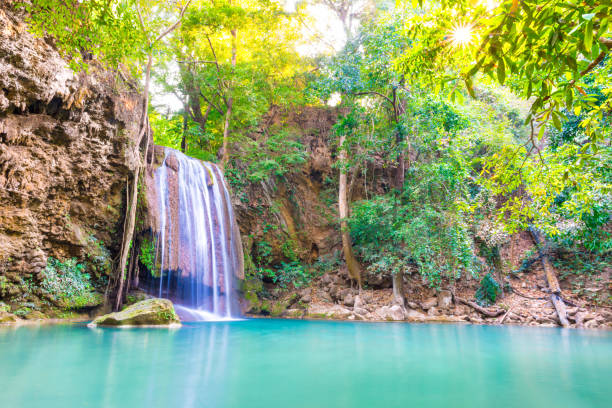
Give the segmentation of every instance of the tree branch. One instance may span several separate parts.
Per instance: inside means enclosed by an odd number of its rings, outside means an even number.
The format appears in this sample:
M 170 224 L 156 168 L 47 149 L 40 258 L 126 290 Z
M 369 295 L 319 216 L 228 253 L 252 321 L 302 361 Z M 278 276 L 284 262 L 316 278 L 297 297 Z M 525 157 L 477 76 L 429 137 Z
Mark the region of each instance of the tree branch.
M 354 95 L 358 96 L 369 95 L 371 94 L 379 96 L 383 98 L 388 102 L 391 104 L 392 108 L 395 108 L 395 106 L 392 100 L 388 97 L 378 92 L 374 91 L 370 91 L 366 92 L 362 92 L 354 93 Z
M 173 31 L 181 22 L 185 13 L 186 10 L 190 4 L 192 0 L 187 0 L 187 1 L 181 10 L 180 14 L 176 22 L 167 29 L 157 37 L 153 43 L 151 45 L 155 44 L 161 40 L 167 35 Z

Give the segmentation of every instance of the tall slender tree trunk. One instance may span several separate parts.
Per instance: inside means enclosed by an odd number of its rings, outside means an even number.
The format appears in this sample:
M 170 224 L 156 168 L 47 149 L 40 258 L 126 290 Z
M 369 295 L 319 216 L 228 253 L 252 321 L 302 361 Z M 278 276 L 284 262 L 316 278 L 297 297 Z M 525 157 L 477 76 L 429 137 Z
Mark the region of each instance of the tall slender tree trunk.
M 545 251 L 546 243 L 545 238 L 534 228 L 530 226 L 529 228 L 534 244 L 535 244 L 542 262 L 543 267 L 550 292 L 550 296 L 551 302 L 556 310 L 559 321 L 563 327 L 570 327 L 570 324 L 567 318 L 567 314 L 565 304 L 561 296 L 561 291 L 554 268 L 550 262 L 548 255 Z
M 229 160 L 229 131 L 231 122 L 231 118 L 233 105 L 233 87 L 231 84 L 228 91 L 229 92 L 229 96 L 227 100 L 227 108 L 225 118 L 224 130 L 223 135 L 223 145 L 222 166 L 224 170 Z M 237 33 L 236 29 L 231 29 L 232 43 L 232 58 L 231 56 L 232 74 L 235 69 L 237 57 Z
M 186 138 L 188 127 L 188 110 L 189 108 L 186 100 L 183 104 L 184 105 L 183 116 L 183 127 L 182 132 L 181 145 L 180 147 L 182 152 L 185 153 L 186 151 Z
M 160 34 L 153 40 L 151 40 L 144 23 L 140 9 L 136 6 L 141 27 L 143 32 L 147 38 L 149 49 L 147 56 L 147 63 L 145 71 L 145 82 L 143 100 L 143 110 L 139 133 L 137 138 L 136 149 L 137 158 L 133 176 L 133 183 L 131 193 L 131 197 L 127 200 L 123 234 L 118 265 L 114 275 L 118 277 L 117 295 L 115 302 L 115 310 L 119 310 L 124 294 L 124 286 L 126 278 L 126 265 L 132 242 L 135 227 L 136 211 L 138 200 L 138 185 L 141 169 L 147 166 L 148 147 L 150 142 L 150 128 L 148 120 L 148 108 L 152 67 L 153 63 L 153 50 L 155 45 L 179 26 L 182 20 L 186 10 L 190 5 L 192 0 L 187 0 L 184 5 L 176 22 Z M 146 142 L 144 148 L 144 155 L 141 156 L 140 149 L 144 136 L 146 136 Z
M 395 177 L 395 191 L 397 203 L 395 207 L 396 217 L 400 215 L 396 214 L 400 207 L 401 197 L 403 190 L 405 178 L 405 163 L 406 159 L 404 150 L 402 147 L 404 137 L 403 137 L 398 128 L 398 133 L 396 136 L 396 142 L 400 149 Z M 403 291 L 403 272 L 399 272 L 392 275 L 393 292 L 394 300 L 403 307 L 405 303 Z M 393 92 L 393 115 L 396 125 L 398 124 L 400 111 L 399 110 L 399 103 L 395 89 Z M 405 247 L 406 243 L 402 241 L 400 244 L 402 248 Z
M 147 113 L 149 98 L 149 93 L 152 63 L 153 58 L 150 52 L 147 63 L 145 82 L 143 108 L 141 126 L 136 147 L 136 153 L 138 156 L 133 176 L 131 196 L 126 203 L 127 208 L 124 231 L 117 272 L 119 280 L 117 295 L 115 305 L 115 310 L 118 310 L 122 302 L 124 284 L 126 277 L 126 265 L 135 227 L 136 212 L 138 193 L 138 183 L 142 164 L 140 156 L 140 147 L 143 137 L 147 135 L 144 160 L 146 164 L 146 158 L 148 147 L 148 117 Z
M 361 267 L 354 255 L 350 233 L 347 220 L 349 216 L 349 209 L 347 191 L 347 172 L 344 166 L 347 156 L 346 151 L 343 146 L 347 136 L 341 135 L 339 143 L 339 160 L 341 164 L 339 179 L 339 195 L 338 200 L 342 242 L 343 252 L 350 277 L 357 282 L 358 287 L 361 288 Z

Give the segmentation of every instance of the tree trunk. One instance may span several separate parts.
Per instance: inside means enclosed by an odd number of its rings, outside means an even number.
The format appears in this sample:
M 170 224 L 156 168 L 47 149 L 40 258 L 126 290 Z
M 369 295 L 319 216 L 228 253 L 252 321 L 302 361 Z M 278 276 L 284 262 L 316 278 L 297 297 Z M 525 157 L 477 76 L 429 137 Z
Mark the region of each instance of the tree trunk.
M 474 302 L 470 301 L 454 296 L 456 301 L 457 301 L 472 308 L 482 314 L 489 317 L 497 317 L 505 313 L 504 309 L 490 310 L 486 309 L 480 306 Z
M 181 145 L 180 147 L 182 152 L 185 153 L 186 151 L 186 137 L 188 126 L 188 113 L 187 109 L 188 109 L 187 103 L 184 103 L 183 122 L 182 136 L 181 141 Z
M 230 96 L 228 99 L 227 108 L 225 118 L 223 137 L 222 154 L 222 167 L 224 170 L 229 160 L 229 145 L 228 141 L 229 137 L 229 128 L 231 123 L 231 119 L 233 102 L 233 98 Z
M 551 293 L 550 298 L 557 313 L 560 322 L 563 327 L 569 327 L 570 324 L 567 318 L 567 314 L 564 301 L 561 297 L 561 290 L 557 279 L 555 270 L 550 262 L 548 255 L 544 250 L 545 244 L 545 238 L 541 236 L 539 232 L 532 227 L 528 227 L 530 232 L 535 245 L 536 245 L 540 258 L 542 262 L 548 285 Z
M 403 189 L 405 177 L 405 156 L 402 150 L 398 159 L 398 164 L 395 175 L 396 201 L 395 209 L 396 219 L 399 215 L 397 213 L 400 207 L 401 197 Z M 400 303 L 403 308 L 405 303 L 403 293 L 403 273 L 396 273 L 392 275 L 393 295 L 396 302 Z M 403 249 L 406 244 L 401 241 L 400 245 Z M 401 142 L 401 140 L 397 143 Z
M 145 134 L 148 134 L 147 112 L 149 99 L 149 92 L 152 63 L 152 54 L 149 54 L 146 70 L 143 107 L 143 117 L 136 147 L 136 153 L 138 157 L 137 163 L 134 171 L 132 189 L 130 198 L 126 203 L 126 218 L 124 222 L 124 231 L 120 253 L 119 262 L 116 273 L 118 275 L 119 281 L 115 306 L 115 310 L 119 310 L 122 300 L 123 292 L 123 288 L 126 276 L 126 263 L 132 240 L 134 231 L 138 193 L 138 184 L 141 166 L 140 145 Z M 144 159 L 146 164 L 146 156 L 148 145 L 148 139 L 145 148 L 145 155 Z
M 393 293 L 394 299 L 403 307 L 404 307 L 405 303 L 403 292 L 403 274 L 401 273 L 394 273 L 393 275 L 392 273 Z
M 200 125 L 202 132 L 205 132 L 207 123 L 207 120 L 212 107 L 209 103 L 206 110 L 206 112 L 202 115 L 202 110 L 200 98 L 200 88 L 197 84 L 188 90 L 188 108 L 192 116 L 194 121 Z
M 229 130 L 231 122 L 232 109 L 233 105 L 232 86 L 228 89 L 229 95 L 227 102 L 227 107 L 224 127 L 223 138 L 222 167 L 224 170 L 229 160 Z M 236 67 L 237 57 L 237 32 L 234 28 L 232 31 L 231 29 L 232 41 L 232 59 L 231 57 L 232 73 Z
M 349 212 L 347 192 L 347 172 L 345 167 L 346 157 L 346 152 L 343 146 L 346 138 L 343 134 L 339 142 L 339 160 L 341 165 L 339 179 L 339 195 L 338 200 L 340 221 L 343 252 L 350 277 L 357 282 L 359 288 L 361 288 L 361 266 L 354 256 L 350 234 L 347 220 L 349 216 Z
M 122 301 L 124 284 L 126 276 L 126 267 L 127 259 L 132 241 L 135 224 L 137 202 L 138 186 L 138 181 L 140 173 L 140 167 L 138 164 L 134 173 L 134 177 L 132 185 L 131 198 L 126 204 L 128 206 L 125 221 L 126 225 L 123 238 L 118 268 L 119 279 L 118 290 L 115 305 L 115 310 L 119 310 Z

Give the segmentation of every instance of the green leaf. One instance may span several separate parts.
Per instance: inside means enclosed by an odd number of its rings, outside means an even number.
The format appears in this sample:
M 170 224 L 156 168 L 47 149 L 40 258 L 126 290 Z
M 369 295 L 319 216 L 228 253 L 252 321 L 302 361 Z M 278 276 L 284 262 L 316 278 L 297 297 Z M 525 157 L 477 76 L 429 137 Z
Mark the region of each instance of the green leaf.
M 503 59 L 500 58 L 498 61 L 497 70 L 497 75 L 499 83 L 502 84 L 505 82 L 505 65 Z
M 592 47 L 593 35 L 593 23 L 590 19 L 585 28 L 585 32 L 584 39 L 583 43 L 586 50 L 590 51 Z
M 566 107 L 569 111 L 570 110 L 573 104 L 573 91 L 571 87 L 568 87 L 566 90 Z
M 537 137 L 539 141 L 540 140 L 541 140 L 545 132 L 546 128 L 546 123 L 544 122 L 543 121 L 540 125 L 540 129 L 539 129 Z
M 553 112 L 553 123 L 557 130 L 561 130 L 562 128 L 561 122 L 555 112 L 554 114 Z

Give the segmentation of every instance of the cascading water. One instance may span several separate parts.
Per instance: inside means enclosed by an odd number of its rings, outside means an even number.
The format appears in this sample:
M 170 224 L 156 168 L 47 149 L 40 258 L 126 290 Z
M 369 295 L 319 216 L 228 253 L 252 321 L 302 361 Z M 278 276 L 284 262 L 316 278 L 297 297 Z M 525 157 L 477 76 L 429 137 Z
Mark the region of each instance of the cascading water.
M 155 171 L 154 176 L 157 205 L 155 228 L 156 264 L 161 272 L 154 282 L 158 287 L 150 290 L 157 291 L 159 296 L 169 298 L 174 301 L 177 312 L 184 320 L 216 320 L 236 318 L 240 314 L 234 279 L 242 274 L 242 248 L 228 190 L 220 169 L 214 164 L 191 158 L 175 150 L 166 148 L 163 164 Z

